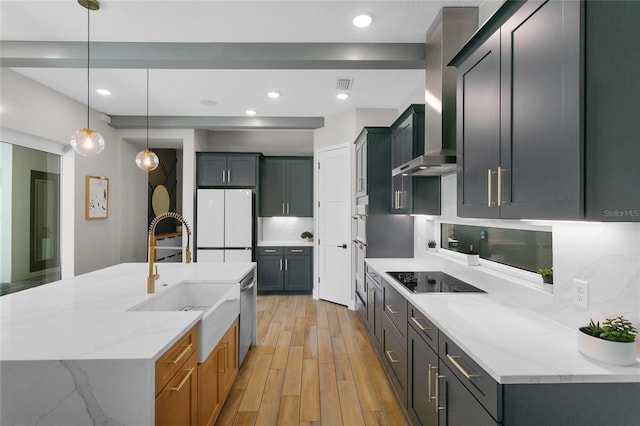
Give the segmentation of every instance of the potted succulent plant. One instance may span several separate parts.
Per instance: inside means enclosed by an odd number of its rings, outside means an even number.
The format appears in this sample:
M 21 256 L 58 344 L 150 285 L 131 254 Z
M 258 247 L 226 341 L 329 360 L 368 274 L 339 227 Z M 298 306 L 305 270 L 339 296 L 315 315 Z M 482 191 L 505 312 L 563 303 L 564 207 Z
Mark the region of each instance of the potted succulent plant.
M 541 275 L 543 282 L 543 288 L 547 291 L 553 293 L 553 269 L 551 268 L 540 268 L 537 272 Z
M 585 326 L 579 328 L 578 339 L 578 345 L 580 352 L 589 357 L 610 364 L 624 366 L 634 364 L 637 360 L 637 349 L 636 338 L 637 330 L 630 321 L 626 320 L 622 315 L 617 317 L 605 319 L 601 327 L 600 322 L 595 322 L 591 319 L 589 325 Z
M 312 233 L 308 231 L 304 231 L 301 235 L 301 238 L 305 241 L 309 242 L 313 241 L 313 235 Z
M 436 247 L 437 245 L 435 240 L 429 240 L 427 244 L 428 248 L 428 251 L 434 252 L 436 251 Z

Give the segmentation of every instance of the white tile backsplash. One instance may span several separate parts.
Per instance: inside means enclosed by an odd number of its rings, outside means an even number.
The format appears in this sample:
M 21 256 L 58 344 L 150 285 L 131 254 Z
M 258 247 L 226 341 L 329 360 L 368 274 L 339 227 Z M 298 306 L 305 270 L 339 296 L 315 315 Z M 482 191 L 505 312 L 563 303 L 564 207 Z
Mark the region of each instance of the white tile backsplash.
M 640 324 L 640 223 L 600 223 L 578 222 L 534 222 L 509 220 L 467 219 L 457 217 L 456 174 L 450 174 L 442 177 L 442 217 L 415 217 L 414 230 L 415 258 L 426 256 L 426 241 L 433 238 L 440 243 L 440 222 L 449 222 L 473 225 L 530 229 L 553 230 L 553 242 L 554 292 L 552 305 L 541 306 L 536 310 L 562 323 L 572 326 L 579 326 L 588 322 L 589 318 L 599 319 L 616 315 L 623 315 L 636 324 Z M 572 303 L 574 278 L 589 281 L 589 306 L 587 310 L 575 307 Z
M 309 231 L 315 235 L 313 224 L 313 218 L 303 217 L 261 217 L 258 221 L 258 241 L 292 241 L 301 240 L 300 234 L 305 231 Z

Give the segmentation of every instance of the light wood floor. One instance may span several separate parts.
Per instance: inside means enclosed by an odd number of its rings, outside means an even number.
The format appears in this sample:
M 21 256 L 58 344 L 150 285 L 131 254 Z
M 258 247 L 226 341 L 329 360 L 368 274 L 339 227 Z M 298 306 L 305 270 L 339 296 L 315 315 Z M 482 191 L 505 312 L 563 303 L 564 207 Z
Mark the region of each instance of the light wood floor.
M 251 349 L 240 371 L 216 424 L 221 425 L 322 425 L 329 426 L 384 425 L 395 426 L 408 424 L 356 312 L 328 302 L 313 300 L 311 296 L 276 296 L 258 296 L 258 311 L 257 346 Z

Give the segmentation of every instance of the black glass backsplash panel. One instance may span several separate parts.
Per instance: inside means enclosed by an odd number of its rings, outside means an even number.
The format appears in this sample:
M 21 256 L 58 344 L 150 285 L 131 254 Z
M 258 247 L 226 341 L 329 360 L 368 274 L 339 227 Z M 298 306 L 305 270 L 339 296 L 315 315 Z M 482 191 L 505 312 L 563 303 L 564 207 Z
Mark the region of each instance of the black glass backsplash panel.
M 463 225 L 441 223 L 441 248 L 464 253 L 472 251 L 480 254 L 481 258 L 533 272 L 537 272 L 538 268 L 552 268 L 552 233 L 550 232 Z

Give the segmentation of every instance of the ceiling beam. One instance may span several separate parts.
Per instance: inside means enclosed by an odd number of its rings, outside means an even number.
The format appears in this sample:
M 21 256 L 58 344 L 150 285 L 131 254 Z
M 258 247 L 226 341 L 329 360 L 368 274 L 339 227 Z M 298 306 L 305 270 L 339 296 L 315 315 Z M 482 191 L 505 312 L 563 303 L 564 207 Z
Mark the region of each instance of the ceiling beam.
M 91 42 L 91 68 L 168 69 L 425 69 L 425 47 L 423 43 L 162 43 L 140 42 Z M 0 65 L 4 67 L 86 68 L 86 42 L 6 41 L 0 41 Z
M 216 130 L 242 130 L 253 129 L 288 130 L 314 130 L 324 126 L 324 117 L 235 117 L 213 116 L 149 116 L 149 127 L 155 129 L 193 129 Z M 147 124 L 147 116 L 110 116 L 110 126 L 119 129 L 145 129 Z

